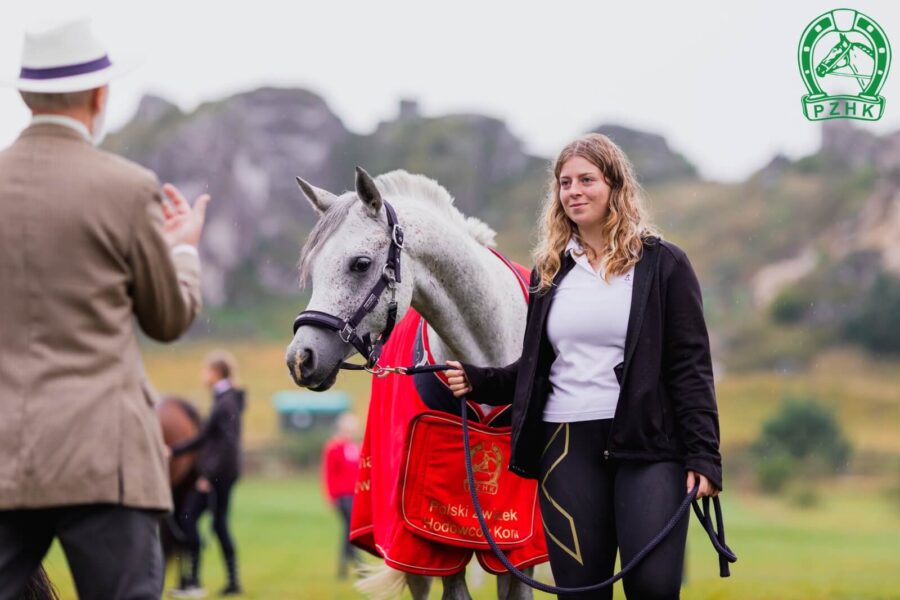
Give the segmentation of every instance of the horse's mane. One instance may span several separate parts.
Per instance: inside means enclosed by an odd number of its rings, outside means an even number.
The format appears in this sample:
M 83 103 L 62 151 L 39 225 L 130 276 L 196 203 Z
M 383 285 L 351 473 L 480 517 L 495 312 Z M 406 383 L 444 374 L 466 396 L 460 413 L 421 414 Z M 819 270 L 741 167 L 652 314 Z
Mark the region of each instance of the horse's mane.
M 404 170 L 395 170 L 376 177 L 374 182 L 385 197 L 392 198 L 403 198 L 427 201 L 446 211 L 450 218 L 462 225 L 466 232 L 478 242 L 483 245 L 492 247 L 496 245 L 495 237 L 496 233 L 484 222 L 474 217 L 466 217 L 454 206 L 454 199 L 448 191 L 436 181 L 423 175 L 409 173 Z
M 455 207 L 452 195 L 442 186 L 434 180 L 422 175 L 408 173 L 404 170 L 396 170 L 380 175 L 373 180 L 383 196 L 393 203 L 416 202 L 428 202 L 442 211 L 447 217 L 461 226 L 465 232 L 481 245 L 492 247 L 496 246 L 496 232 L 482 221 L 474 217 L 466 217 Z M 301 252 L 299 263 L 301 285 L 305 285 L 309 278 L 312 262 L 325 242 L 346 219 L 354 203 L 358 201 L 355 194 L 344 194 L 321 217 L 313 228 Z

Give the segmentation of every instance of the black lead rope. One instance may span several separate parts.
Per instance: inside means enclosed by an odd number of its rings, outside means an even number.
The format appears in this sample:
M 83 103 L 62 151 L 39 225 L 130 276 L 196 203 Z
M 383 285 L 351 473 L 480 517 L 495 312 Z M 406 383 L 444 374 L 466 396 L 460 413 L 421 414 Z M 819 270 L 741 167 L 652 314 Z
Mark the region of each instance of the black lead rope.
M 709 512 L 709 498 L 704 496 L 702 512 L 695 499 L 699 486 L 699 481 L 687 495 L 674 514 L 660 532 L 617 573 L 605 581 L 588 586 L 571 588 L 552 586 L 533 579 L 515 567 L 502 551 L 491 534 L 481 506 L 477 496 L 471 454 L 465 451 L 466 475 L 471 498 L 483 534 L 494 554 L 511 574 L 530 587 L 551 594 L 575 594 L 596 591 L 610 586 L 622 578 L 638 564 L 663 541 L 688 512 L 692 506 L 719 555 L 720 577 L 730 577 L 729 563 L 736 562 L 737 557 L 725 543 L 724 526 L 719 499 L 714 496 L 713 501 L 718 528 L 718 533 L 713 527 Z M 469 447 L 469 434 L 467 404 L 464 398 L 461 402 L 463 438 L 464 449 Z

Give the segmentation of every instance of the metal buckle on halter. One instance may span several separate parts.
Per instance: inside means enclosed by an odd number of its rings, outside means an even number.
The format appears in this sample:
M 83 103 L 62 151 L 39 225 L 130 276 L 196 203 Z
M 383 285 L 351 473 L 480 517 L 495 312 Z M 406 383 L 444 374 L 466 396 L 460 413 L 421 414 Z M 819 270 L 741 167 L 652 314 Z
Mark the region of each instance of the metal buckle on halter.
M 382 275 L 388 282 L 388 287 L 392 289 L 396 286 L 396 276 L 394 272 L 393 267 L 391 267 L 386 263 L 383 267 L 382 271 Z M 390 274 L 388 271 L 390 268 Z
M 355 328 L 351 327 L 348 322 L 338 333 L 340 339 L 346 343 L 350 343 L 350 339 L 355 333 Z
M 403 229 L 399 223 L 395 223 L 392 228 L 391 235 L 393 243 L 400 249 L 403 249 L 404 245 L 404 234 Z

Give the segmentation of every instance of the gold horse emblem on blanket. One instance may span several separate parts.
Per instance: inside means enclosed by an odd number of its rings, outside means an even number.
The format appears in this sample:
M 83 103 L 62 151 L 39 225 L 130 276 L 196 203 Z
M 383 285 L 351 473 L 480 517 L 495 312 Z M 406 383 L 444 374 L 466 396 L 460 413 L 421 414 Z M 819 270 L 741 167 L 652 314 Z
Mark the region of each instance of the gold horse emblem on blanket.
M 499 482 L 503 461 L 502 453 L 498 445 L 490 442 L 479 442 L 470 448 L 470 455 L 472 462 L 476 488 L 477 492 L 493 495 L 497 495 L 499 488 Z M 465 489 L 469 490 L 468 481 L 464 480 Z

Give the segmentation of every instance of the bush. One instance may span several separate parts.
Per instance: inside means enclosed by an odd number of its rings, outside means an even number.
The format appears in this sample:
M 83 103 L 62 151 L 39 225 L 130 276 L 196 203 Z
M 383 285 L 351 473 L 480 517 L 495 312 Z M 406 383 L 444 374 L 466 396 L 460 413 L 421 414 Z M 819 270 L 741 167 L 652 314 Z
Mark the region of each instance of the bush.
M 900 352 L 900 279 L 886 274 L 880 274 L 866 295 L 859 312 L 845 323 L 845 333 L 848 339 L 858 342 L 871 351 L 896 354 Z
M 885 491 L 885 495 L 889 502 L 898 510 L 900 510 L 900 465 L 894 467 L 894 469 L 892 481 L 889 484 Z
M 792 504 L 801 509 L 807 509 L 815 507 L 819 505 L 821 501 L 821 496 L 813 485 L 805 484 L 799 487 L 795 490 L 790 499 Z
M 770 314 L 775 322 L 784 324 L 800 322 L 806 314 L 811 304 L 811 299 L 808 293 L 801 289 L 797 288 L 789 288 L 780 292 L 770 306 Z
M 812 398 L 787 398 L 782 403 L 780 410 L 763 424 L 761 435 L 752 448 L 757 461 L 756 471 L 759 484 L 764 491 L 774 493 L 781 492 L 790 479 L 807 478 L 840 472 L 845 469 L 851 453 L 851 446 L 842 432 L 840 425 L 833 412 Z
M 797 469 L 796 461 L 786 454 L 781 453 L 771 456 L 760 456 L 756 466 L 756 472 L 759 485 L 763 492 L 776 494 L 782 492 L 790 479 L 794 476 Z

